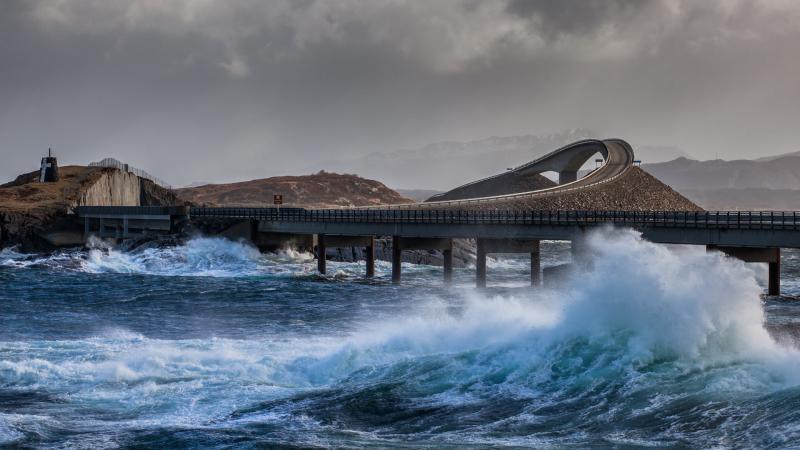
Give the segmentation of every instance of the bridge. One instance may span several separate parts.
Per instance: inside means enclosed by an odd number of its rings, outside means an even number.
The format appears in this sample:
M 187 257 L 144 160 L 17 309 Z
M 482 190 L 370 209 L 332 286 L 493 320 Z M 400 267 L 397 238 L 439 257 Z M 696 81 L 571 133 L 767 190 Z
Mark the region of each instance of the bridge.
M 503 173 L 467 184 L 422 203 L 341 209 L 161 207 L 78 207 L 75 212 L 83 222 L 85 238 L 91 235 L 119 239 L 155 233 L 176 232 L 187 224 L 198 221 L 227 221 L 227 226 L 220 234 L 233 239 L 246 239 L 266 251 L 288 245 L 317 251 L 319 272 L 326 273 L 325 248 L 342 247 L 362 247 L 366 248 L 367 276 L 374 275 L 375 237 L 392 237 L 392 280 L 400 283 L 402 250 L 442 250 L 445 280 L 451 280 L 453 265 L 453 239 L 475 239 L 477 247 L 476 264 L 476 285 L 486 286 L 486 255 L 492 253 L 528 253 L 531 257 L 531 283 L 541 282 L 540 240 L 568 240 L 572 242 L 573 255 L 579 258 L 587 230 L 605 226 L 629 227 L 640 231 L 645 239 L 658 243 L 703 245 L 749 262 L 769 263 L 769 295 L 780 293 L 780 248 L 800 248 L 800 212 L 758 212 L 679 210 L 658 210 L 658 198 L 628 210 L 557 209 L 553 210 L 529 207 L 524 201 L 559 198 L 579 193 L 591 205 L 608 193 L 601 190 L 617 184 L 616 193 L 626 198 L 637 196 L 623 180 L 640 170 L 633 168 L 634 152 L 628 143 L 620 139 L 578 141 Z M 528 191 L 483 195 L 514 180 L 548 171 L 558 172 L 559 184 Z M 594 154 L 603 156 L 603 164 L 582 178 L 577 178 L 578 171 Z M 659 182 L 654 188 L 695 208 L 700 208 Z M 510 201 L 521 201 L 522 207 L 503 209 Z
M 588 231 L 603 226 L 627 227 L 640 231 L 645 239 L 658 243 L 703 245 L 720 250 L 749 262 L 765 262 L 770 264 L 770 293 L 777 296 L 779 283 L 779 248 L 800 248 L 800 212 L 690 211 L 493 211 L 410 209 L 381 210 L 369 209 L 234 208 L 168 207 L 78 207 L 75 214 L 84 220 L 84 234 L 119 239 L 158 233 L 175 232 L 178 225 L 200 219 L 224 219 L 239 222 L 239 231 L 232 236 L 275 247 L 293 243 L 311 249 L 316 241 L 318 255 L 323 255 L 326 247 L 367 247 L 374 256 L 374 237 L 391 236 L 393 244 L 393 280 L 400 282 L 400 251 L 414 249 L 435 249 L 444 251 L 446 279 L 452 272 L 452 238 L 476 239 L 477 249 L 478 286 L 486 285 L 485 258 L 488 253 L 532 253 L 532 282 L 539 282 L 539 240 L 566 240 L 574 242 L 575 252 Z M 368 272 L 374 273 L 374 257 L 368 263 Z M 320 258 L 320 271 L 325 272 L 324 258 Z
M 592 189 L 618 179 L 634 164 L 634 153 L 629 143 L 619 139 L 594 140 L 588 139 L 569 144 L 532 161 L 502 173 L 462 185 L 446 193 L 436 195 L 422 203 L 417 203 L 372 207 L 378 209 L 409 209 L 450 207 L 465 208 L 511 200 L 521 200 L 529 198 L 560 195 L 565 193 Z M 559 183 L 555 186 L 528 191 L 494 195 L 481 195 L 482 192 L 507 183 L 512 179 L 550 171 L 558 173 Z M 603 165 L 577 180 L 578 170 L 594 155 L 599 153 L 603 158 Z M 444 200 L 445 195 L 455 193 L 464 198 Z

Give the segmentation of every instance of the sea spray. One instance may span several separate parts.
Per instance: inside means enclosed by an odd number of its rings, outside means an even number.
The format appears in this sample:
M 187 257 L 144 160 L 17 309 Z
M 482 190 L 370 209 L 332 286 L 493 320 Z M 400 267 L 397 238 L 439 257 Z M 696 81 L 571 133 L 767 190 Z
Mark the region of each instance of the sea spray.
M 135 252 L 121 256 L 99 249 L 94 262 L 83 252 L 72 256 L 88 265 L 67 274 L 71 282 L 91 271 L 92 283 L 116 289 L 121 282 L 160 288 L 174 295 L 122 303 L 80 296 L 75 303 L 59 303 L 56 296 L 11 312 L 11 316 L 37 327 L 42 315 L 53 322 L 50 334 L 60 333 L 67 319 L 95 314 L 102 326 L 55 339 L 32 331 L 24 339 L 0 341 L 0 388 L 4 395 L 21 395 L 19 411 L 42 419 L 3 419 L 5 436 L 58 436 L 62 433 L 110 434 L 120 445 L 157 442 L 164 446 L 180 446 L 184 441 L 153 441 L 154 436 L 179 434 L 197 447 L 208 443 L 203 436 L 257 437 L 264 444 L 344 446 L 421 444 L 428 445 L 606 446 L 610 445 L 789 446 L 798 443 L 798 353 L 774 343 L 764 329 L 759 287 L 750 268 L 724 255 L 690 247 L 670 247 L 644 242 L 635 232 L 607 229 L 589 237 L 590 270 L 575 273 L 562 287 L 478 290 L 439 288 L 440 269 L 416 267 L 414 275 L 428 281 L 415 285 L 392 286 L 387 283 L 322 282 L 316 277 L 298 278 L 288 285 L 282 275 L 314 269 L 309 257 L 261 255 L 223 241 L 196 241 L 177 248 Z M 169 283 L 147 274 L 180 276 L 212 273 L 216 276 L 176 279 Z M 237 328 L 236 338 L 218 336 L 214 330 Z M 145 314 L 126 329 L 121 318 Z M 15 271 L 15 276 L 43 275 L 27 269 Z M 230 327 L 210 328 L 224 318 Z M 168 322 L 158 321 L 160 314 L 171 314 Z M 197 309 L 211 300 L 210 310 Z M 164 332 L 163 324 L 180 330 Z
M 91 248 L 83 267 L 88 273 L 131 273 L 157 275 L 201 276 L 224 277 L 259 274 L 265 262 L 257 249 L 244 243 L 218 238 L 195 238 L 180 246 L 163 248 L 147 248 L 137 251 L 125 252 L 112 248 Z

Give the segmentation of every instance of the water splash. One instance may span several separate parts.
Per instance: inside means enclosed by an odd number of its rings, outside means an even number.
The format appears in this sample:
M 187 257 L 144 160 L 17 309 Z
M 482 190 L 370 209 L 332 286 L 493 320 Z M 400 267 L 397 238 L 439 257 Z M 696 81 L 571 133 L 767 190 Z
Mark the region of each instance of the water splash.
M 143 411 L 137 418 L 115 423 L 121 428 L 137 429 L 155 424 L 232 430 L 256 424 L 279 427 L 282 438 L 315 446 L 321 436 L 346 446 L 395 440 L 488 445 L 677 445 L 720 446 L 734 442 L 748 446 L 788 446 L 800 439 L 794 405 L 800 400 L 800 352 L 773 342 L 763 325 L 762 291 L 753 271 L 741 262 L 701 248 L 665 246 L 649 243 L 630 230 L 605 230 L 588 238 L 589 269 L 576 272 L 558 289 L 521 290 L 502 296 L 470 290 L 455 302 L 436 296 L 388 320 L 374 321 L 367 317 L 354 333 L 320 329 L 304 335 L 243 339 L 158 340 L 122 329 L 110 329 L 97 336 L 79 340 L 0 343 L 0 385 L 12 389 L 47 390 L 66 397 L 80 408 L 99 408 L 119 415 L 132 410 Z M 274 267 L 311 263 L 304 256 L 284 255 L 281 263 L 232 243 L 201 240 L 174 249 L 119 255 L 103 249 L 86 263 L 98 272 L 221 274 L 261 273 Z M 366 439 L 341 441 L 331 430 L 345 427 Z M 214 266 L 202 254 L 214 254 Z M 16 424 L 5 433 L 16 437 Z

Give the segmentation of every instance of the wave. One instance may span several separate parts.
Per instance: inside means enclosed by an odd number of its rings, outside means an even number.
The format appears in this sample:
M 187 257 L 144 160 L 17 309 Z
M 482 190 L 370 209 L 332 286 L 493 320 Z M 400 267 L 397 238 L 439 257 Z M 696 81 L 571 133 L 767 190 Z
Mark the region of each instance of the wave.
M 5 387 L 67 391 L 72 401 L 124 411 L 133 406 L 155 412 L 139 421 L 229 429 L 252 423 L 280 426 L 283 437 L 311 445 L 332 427 L 357 433 L 342 446 L 364 444 L 360 439 L 388 442 L 398 438 L 481 444 L 538 445 L 680 445 L 690 442 L 699 446 L 786 446 L 800 441 L 800 433 L 791 424 L 800 420 L 794 406 L 800 399 L 800 351 L 777 344 L 765 330 L 761 291 L 753 271 L 740 262 L 700 248 L 663 246 L 646 242 L 636 232 L 611 229 L 589 235 L 585 265 L 560 287 L 491 296 L 471 290 L 457 305 L 435 298 L 394 320 L 363 324 L 358 332 L 346 335 L 244 340 L 218 339 L 164 341 L 117 329 L 87 340 L 28 343 L 0 343 L 0 382 Z M 170 261 L 184 261 L 182 268 L 167 269 L 149 260 L 157 256 L 135 255 L 138 270 L 202 273 L 219 271 L 197 253 L 211 246 L 226 257 L 226 267 L 239 263 L 236 273 L 257 272 L 263 262 L 253 249 L 197 240 L 169 254 Z M 100 253 L 92 263 L 99 270 L 125 270 L 131 262 L 116 254 Z
M 302 274 L 310 271 L 314 255 L 289 249 L 277 253 L 263 254 L 256 248 L 244 242 L 237 242 L 221 238 L 200 237 L 191 239 L 182 245 L 171 247 L 149 247 L 128 252 L 112 246 L 101 240 L 90 240 L 88 251 L 75 249 L 59 251 L 51 255 L 43 255 L 19 253 L 15 248 L 3 249 L 0 253 L 0 266 L 19 268 L 33 268 L 40 267 L 53 270 L 66 270 L 96 274 L 113 273 L 170 276 L 241 277 L 271 274 Z

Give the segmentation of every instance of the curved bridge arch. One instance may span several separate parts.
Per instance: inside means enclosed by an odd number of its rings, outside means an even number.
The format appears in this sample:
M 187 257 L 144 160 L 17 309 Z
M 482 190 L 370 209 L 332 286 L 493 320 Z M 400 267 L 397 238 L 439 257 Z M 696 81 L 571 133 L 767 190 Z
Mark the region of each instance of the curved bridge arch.
M 588 139 L 569 144 L 532 161 L 517 167 L 509 171 L 459 186 L 453 190 L 479 186 L 484 183 L 500 183 L 504 177 L 554 171 L 559 173 L 559 184 L 552 187 L 519 193 L 454 200 L 437 200 L 448 193 L 440 194 L 432 197 L 420 205 L 430 206 L 462 204 L 466 205 L 528 196 L 553 195 L 572 190 L 586 188 L 615 179 L 633 165 L 634 153 L 631 145 L 621 139 L 612 139 L 600 140 Z M 577 179 L 577 172 L 584 163 L 596 153 L 600 153 L 604 158 L 604 164 L 581 179 Z M 405 207 L 411 205 L 395 205 L 395 207 Z
M 521 174 L 539 173 L 549 171 L 557 172 L 559 175 L 559 185 L 576 181 L 577 179 L 577 173 L 584 164 L 596 153 L 600 153 L 605 161 L 608 161 L 609 152 L 604 142 L 597 140 L 583 140 L 565 146 L 524 165 L 514 168 L 513 172 Z

